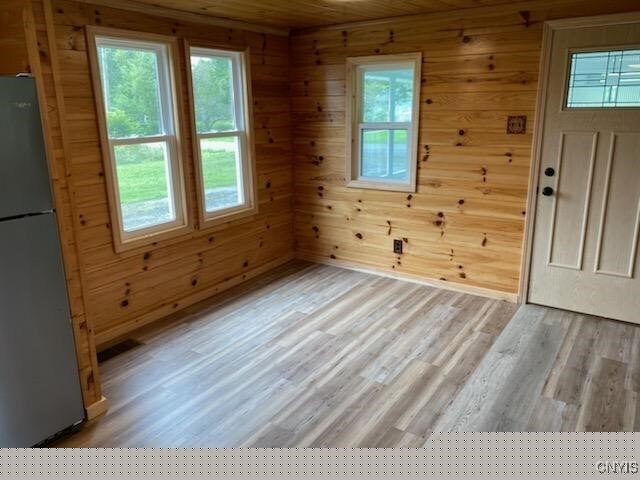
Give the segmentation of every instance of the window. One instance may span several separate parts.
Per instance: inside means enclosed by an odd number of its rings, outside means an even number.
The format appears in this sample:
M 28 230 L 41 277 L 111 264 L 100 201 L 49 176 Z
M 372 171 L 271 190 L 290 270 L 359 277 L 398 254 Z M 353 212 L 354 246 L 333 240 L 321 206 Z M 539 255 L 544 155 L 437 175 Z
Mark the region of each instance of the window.
M 248 81 L 246 61 L 247 54 L 243 51 L 233 51 L 189 46 L 191 100 L 195 135 L 194 147 L 200 204 L 201 222 L 205 224 L 220 222 L 255 213 L 254 170 L 252 158 Z
M 386 56 L 356 57 L 347 59 L 347 126 L 347 183 L 352 187 L 415 192 L 416 173 L 421 62 L 421 53 L 412 53 Z
M 175 46 L 171 38 L 107 29 L 90 28 L 89 33 L 93 73 L 102 137 L 102 144 L 109 194 L 116 251 L 128 245 L 135 246 L 145 241 L 156 241 L 158 235 L 187 229 L 177 121 L 173 62 Z
M 570 108 L 600 108 L 623 107 L 640 107 L 640 50 L 618 50 L 572 53 L 570 57 L 570 71 L 566 106 Z

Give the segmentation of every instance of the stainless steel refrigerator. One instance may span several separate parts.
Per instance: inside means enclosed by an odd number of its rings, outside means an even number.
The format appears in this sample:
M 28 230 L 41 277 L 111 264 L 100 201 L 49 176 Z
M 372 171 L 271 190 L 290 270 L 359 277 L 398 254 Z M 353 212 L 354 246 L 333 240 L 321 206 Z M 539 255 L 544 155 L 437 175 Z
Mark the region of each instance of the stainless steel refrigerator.
M 33 78 L 0 77 L 0 447 L 24 447 L 36 445 L 83 420 L 84 415 L 65 278 L 45 151 L 35 83 Z

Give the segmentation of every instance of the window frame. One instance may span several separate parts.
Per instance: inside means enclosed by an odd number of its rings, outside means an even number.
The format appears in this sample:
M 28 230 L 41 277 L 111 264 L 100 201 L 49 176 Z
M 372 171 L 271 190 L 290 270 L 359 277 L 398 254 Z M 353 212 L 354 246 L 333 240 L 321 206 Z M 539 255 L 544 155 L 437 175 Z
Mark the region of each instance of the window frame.
M 250 62 L 250 47 L 237 47 L 187 38 L 184 42 L 188 95 L 192 136 L 192 143 L 196 184 L 196 195 L 198 202 L 198 212 L 199 228 L 202 229 L 258 214 L 257 177 L 255 159 Z M 192 51 L 200 51 L 205 56 L 208 51 L 213 55 L 224 56 L 232 58 L 232 69 L 234 73 L 234 113 L 236 117 L 236 130 L 220 132 L 199 133 L 197 129 L 194 91 L 191 64 Z M 204 190 L 204 179 L 200 141 L 202 139 L 235 136 L 239 143 L 241 168 L 237 171 L 242 174 L 241 182 L 243 187 L 244 203 L 209 212 L 206 208 L 206 200 Z M 238 125 L 238 118 L 240 118 L 242 125 Z
M 417 160 L 419 131 L 421 71 L 422 63 L 422 52 L 352 57 L 347 57 L 346 62 L 346 128 L 346 187 L 407 192 L 416 192 L 417 176 Z M 362 122 L 362 69 L 368 67 L 375 67 L 382 70 L 399 65 L 411 64 L 414 65 L 412 109 L 411 122 L 384 122 L 368 123 Z M 383 130 L 407 130 L 408 140 L 407 154 L 408 158 L 408 181 L 397 181 L 389 179 L 378 179 L 361 176 L 361 136 L 363 131 L 376 129 Z
M 145 246 L 191 232 L 193 228 L 189 213 L 188 196 L 183 160 L 185 156 L 181 133 L 181 122 L 182 116 L 180 82 L 177 76 L 178 69 L 176 63 L 179 58 L 178 40 L 170 36 L 104 27 L 87 26 L 86 30 L 88 51 L 100 138 L 100 143 L 104 166 L 112 234 L 116 253 Z M 100 62 L 98 56 L 98 47 L 102 44 L 119 45 L 132 47 L 141 46 L 157 52 L 162 71 L 158 70 L 158 80 L 159 97 L 163 130 L 167 129 L 163 134 L 128 138 L 109 138 Z M 125 231 L 122 213 L 115 155 L 115 146 L 145 144 L 154 142 L 166 144 L 169 170 L 167 184 L 169 197 L 175 209 L 175 220 L 130 231 Z

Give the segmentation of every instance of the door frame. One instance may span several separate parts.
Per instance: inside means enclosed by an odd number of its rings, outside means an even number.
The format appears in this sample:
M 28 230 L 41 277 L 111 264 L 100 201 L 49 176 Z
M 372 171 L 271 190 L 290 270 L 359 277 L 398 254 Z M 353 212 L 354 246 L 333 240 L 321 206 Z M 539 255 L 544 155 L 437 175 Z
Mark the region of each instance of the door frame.
M 550 70 L 550 63 L 554 32 L 561 30 L 601 26 L 618 25 L 640 22 L 640 11 L 634 11 L 625 13 L 584 17 L 578 17 L 546 21 L 543 26 L 543 33 L 537 93 L 531 158 L 526 206 L 526 212 L 522 251 L 520 282 L 517 299 L 517 303 L 523 304 L 528 302 L 529 287 L 530 279 L 537 200 L 538 195 L 537 188 L 539 182 L 544 119 L 546 111 L 546 99 Z

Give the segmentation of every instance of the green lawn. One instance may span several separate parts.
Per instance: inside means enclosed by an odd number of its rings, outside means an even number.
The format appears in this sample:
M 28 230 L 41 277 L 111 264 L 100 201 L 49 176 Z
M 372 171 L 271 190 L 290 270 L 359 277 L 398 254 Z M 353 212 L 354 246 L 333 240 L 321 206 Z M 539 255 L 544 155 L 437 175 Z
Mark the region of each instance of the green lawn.
M 387 175 L 387 161 L 389 154 L 389 140 L 394 139 L 394 147 L 391 162 L 393 167 L 392 170 L 398 170 L 398 166 L 406 168 L 408 133 L 406 130 L 397 130 L 393 131 L 383 130 L 369 130 L 363 132 L 362 147 L 362 172 L 363 176 L 394 178 L 403 178 L 405 173 Z
M 121 203 L 126 204 L 159 199 L 167 197 L 167 182 L 165 170 L 164 152 L 159 144 L 155 146 L 143 145 L 131 145 L 116 147 L 117 172 Z M 213 140 L 203 140 L 203 170 L 205 189 L 210 189 L 224 187 L 232 187 L 236 185 L 236 169 L 234 153 L 220 146 L 221 143 L 230 143 L 236 141 L 231 138 L 217 138 Z M 386 149 L 388 132 L 384 131 L 368 133 L 366 148 L 371 151 L 380 150 L 380 154 L 368 159 L 369 168 L 375 167 L 375 162 L 386 163 Z M 406 143 L 406 131 L 397 131 L 395 140 L 400 144 Z
M 126 150 L 116 151 L 117 161 L 117 171 L 121 202 L 125 204 L 130 203 L 159 199 L 167 197 L 167 185 L 164 160 L 162 150 L 158 148 L 143 146 L 128 146 Z M 222 150 L 207 149 L 202 151 L 203 157 L 203 169 L 205 189 L 233 186 L 236 184 L 236 172 L 235 161 L 233 152 Z

